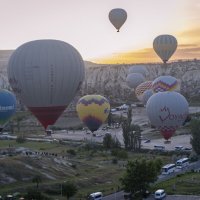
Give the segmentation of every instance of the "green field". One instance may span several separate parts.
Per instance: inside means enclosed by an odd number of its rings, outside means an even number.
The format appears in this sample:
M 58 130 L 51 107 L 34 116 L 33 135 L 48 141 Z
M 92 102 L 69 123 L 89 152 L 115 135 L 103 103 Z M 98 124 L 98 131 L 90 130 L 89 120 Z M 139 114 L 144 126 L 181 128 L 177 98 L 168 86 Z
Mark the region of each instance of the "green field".
M 57 153 L 59 157 L 32 156 L 12 155 L 1 158 L 1 162 L 0 171 L 10 177 L 16 180 L 15 182 L 7 184 L 0 185 L 0 194 L 6 194 L 16 192 L 25 192 L 26 188 L 35 187 L 35 184 L 31 182 L 33 177 L 38 174 L 42 177 L 42 183 L 40 184 L 40 188 L 43 192 L 48 191 L 53 191 L 55 195 L 59 197 L 61 185 L 65 181 L 72 181 L 78 186 L 78 191 L 74 198 L 84 198 L 90 193 L 97 191 L 101 191 L 105 194 L 113 193 L 115 191 L 121 188 L 119 180 L 125 170 L 125 165 L 127 160 L 144 158 L 149 159 L 162 158 L 163 163 L 167 163 L 172 158 L 168 156 L 163 156 L 153 155 L 149 153 L 140 153 L 128 152 L 128 159 L 122 159 L 112 156 L 111 152 L 104 150 L 93 144 L 89 149 L 84 147 L 84 144 L 77 143 L 73 143 L 65 145 L 43 142 L 26 142 L 22 144 L 17 143 L 12 140 L 7 141 L 0 141 L 0 149 L 10 149 L 7 147 L 11 146 L 11 150 L 14 147 L 25 147 L 35 151 L 53 153 Z M 70 154 L 68 150 L 75 152 L 75 155 Z M 117 163 L 113 163 L 113 158 L 117 159 Z
M 199 173 L 190 172 L 185 174 L 179 175 L 171 179 L 164 182 L 158 184 L 153 187 L 152 190 L 154 191 L 157 189 L 162 188 L 166 190 L 167 194 L 173 194 L 192 195 L 200 195 L 200 173 Z

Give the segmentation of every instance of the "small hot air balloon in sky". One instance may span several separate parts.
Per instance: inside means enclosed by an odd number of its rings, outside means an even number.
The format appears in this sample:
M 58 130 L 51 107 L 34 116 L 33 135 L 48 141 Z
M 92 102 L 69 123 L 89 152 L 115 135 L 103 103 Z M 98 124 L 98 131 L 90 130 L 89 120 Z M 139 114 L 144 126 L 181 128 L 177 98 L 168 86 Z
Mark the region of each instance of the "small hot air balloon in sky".
M 184 96 L 183 96 L 179 93 L 173 91 L 171 92 L 159 92 L 151 96 L 148 101 L 146 107 L 147 115 L 152 125 L 153 125 L 158 128 L 164 137 L 164 138 L 169 139 L 175 132 L 177 128 L 181 126 L 186 119 L 188 115 L 189 110 L 188 105 L 188 103 Z
M 141 65 L 135 65 L 131 67 L 130 67 L 128 71 L 129 75 L 131 73 L 139 73 L 143 75 L 145 77 L 146 77 L 148 72 L 145 66 Z
M 136 97 L 137 97 L 139 101 L 143 101 L 144 93 L 145 91 L 150 90 L 151 90 L 152 85 L 152 81 L 148 81 L 144 82 L 137 86 L 135 90 Z
M 86 95 L 79 99 L 79 100 L 77 103 L 76 108 L 78 115 L 80 119 L 89 129 L 92 132 L 96 131 L 106 120 L 110 112 L 110 104 L 108 100 L 104 97 L 100 95 Z
M 8 90 L 2 89 L 0 91 L 0 132 L 1 132 L 5 125 L 11 117 L 15 112 L 16 110 L 16 99 L 14 95 L 10 92 Z
M 127 85 L 131 88 L 134 88 L 134 90 L 137 86 L 145 81 L 145 78 L 142 74 L 138 73 L 131 73 L 130 75 L 129 73 L 126 79 L 126 81 Z
M 31 41 L 24 44 L 17 48 L 11 56 L 9 60 L 8 69 L 8 77 L 10 85 L 17 96 L 28 108 L 36 117 L 46 129 L 48 125 L 53 125 L 74 97 L 83 82 L 85 69 L 83 59 L 77 50 L 69 44 L 58 40 L 38 40 L 34 41 Z
M 168 91 L 179 91 L 180 89 L 180 84 L 176 78 L 168 75 L 164 76 L 161 76 L 155 79 L 152 84 L 152 89 L 154 93 Z
M 177 41 L 175 37 L 171 35 L 160 35 L 156 37 L 153 42 L 153 48 L 157 55 L 161 58 L 164 63 L 166 63 L 174 53 L 176 51 L 177 47 Z
M 120 29 L 125 22 L 127 18 L 127 13 L 124 9 L 120 8 L 114 8 L 116 9 L 112 9 L 109 13 L 109 19 L 110 21 L 117 30 L 118 33 Z

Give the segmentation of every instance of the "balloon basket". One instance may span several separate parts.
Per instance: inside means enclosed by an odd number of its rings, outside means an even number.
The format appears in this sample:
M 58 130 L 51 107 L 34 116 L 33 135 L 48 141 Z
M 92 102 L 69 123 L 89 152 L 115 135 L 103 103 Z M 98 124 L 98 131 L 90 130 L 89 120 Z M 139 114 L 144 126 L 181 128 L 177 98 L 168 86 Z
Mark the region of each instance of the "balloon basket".
M 172 142 L 170 140 L 166 140 L 165 139 L 164 144 L 170 144 Z

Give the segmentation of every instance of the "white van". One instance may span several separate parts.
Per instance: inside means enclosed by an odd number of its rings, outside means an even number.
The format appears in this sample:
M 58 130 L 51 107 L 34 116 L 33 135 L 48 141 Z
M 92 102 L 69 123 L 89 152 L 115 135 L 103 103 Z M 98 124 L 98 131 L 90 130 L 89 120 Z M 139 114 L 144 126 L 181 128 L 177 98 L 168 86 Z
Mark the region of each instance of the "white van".
M 163 189 L 159 189 L 155 192 L 154 197 L 155 199 L 160 200 L 165 199 L 166 195 L 165 191 Z
M 103 196 L 102 192 L 96 192 L 91 194 L 90 194 L 88 198 L 88 200 L 102 200 Z

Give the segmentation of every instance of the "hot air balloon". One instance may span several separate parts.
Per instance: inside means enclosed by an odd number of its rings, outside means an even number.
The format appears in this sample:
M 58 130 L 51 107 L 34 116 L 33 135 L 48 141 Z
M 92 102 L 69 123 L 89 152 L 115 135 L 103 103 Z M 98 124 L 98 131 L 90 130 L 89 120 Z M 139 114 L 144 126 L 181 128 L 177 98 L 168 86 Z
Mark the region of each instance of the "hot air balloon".
M 177 41 L 175 37 L 171 35 L 160 35 L 156 37 L 153 42 L 153 46 L 154 50 L 159 57 L 161 58 L 164 63 L 166 63 L 170 58 L 176 50 L 177 48 Z
M 8 69 L 8 76 L 9 82 L 14 92 L 20 99 L 36 117 L 46 129 L 48 125 L 53 125 L 74 97 L 84 79 L 84 63 L 82 58 L 78 51 L 71 45 L 62 41 L 56 40 L 37 40 L 35 41 L 31 41 L 24 44 L 17 48 L 11 56 L 9 60 Z
M 130 67 L 128 71 L 129 75 L 131 73 L 139 73 L 143 75 L 145 77 L 146 77 L 148 72 L 145 66 L 141 65 L 135 65 L 131 67 Z
M 142 102 L 145 106 L 148 100 L 153 94 L 153 93 L 152 89 L 147 89 L 143 94 Z
M 125 22 L 127 18 L 127 13 L 124 9 L 120 8 L 114 8 L 116 9 L 112 9 L 109 13 L 109 19 L 110 21 L 117 30 L 118 33 L 120 29 Z
M 7 122 L 15 112 L 16 110 L 16 99 L 14 95 L 10 92 L 8 90 L 2 89 L 0 91 L 0 132 L 1 132 Z
M 154 93 L 168 91 L 179 91 L 180 89 L 180 84 L 176 78 L 168 75 L 166 76 L 161 76 L 155 79 L 152 84 L 152 89 Z
M 139 101 L 143 101 L 144 93 L 145 91 L 151 89 L 152 85 L 152 81 L 147 81 L 145 82 L 144 82 L 137 86 L 135 90 L 136 97 L 137 97 Z
M 80 119 L 89 129 L 92 132 L 96 131 L 105 121 L 107 118 L 110 112 L 110 104 L 108 100 L 104 97 L 100 95 L 86 95 L 79 99 L 78 103 L 77 101 L 76 109 L 78 113 L 78 115 Z
M 129 73 L 126 79 L 127 85 L 131 88 L 135 88 L 140 84 L 145 81 L 145 79 L 143 75 L 138 73 L 131 73 L 130 75 Z
M 162 134 L 167 139 L 172 136 L 178 127 L 181 126 L 187 117 L 189 112 L 188 103 L 184 96 L 183 96 L 179 93 L 173 91 L 171 92 L 166 91 L 168 92 L 160 92 L 155 94 L 150 97 L 147 103 L 146 107 L 147 115 L 152 125 L 153 125 L 159 129 Z

